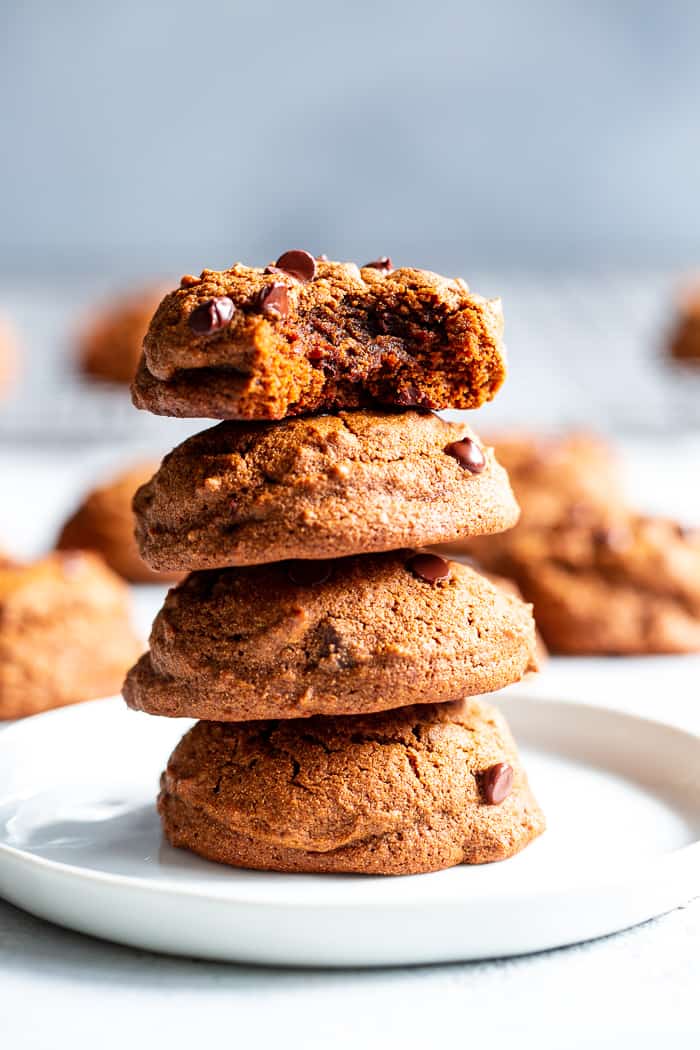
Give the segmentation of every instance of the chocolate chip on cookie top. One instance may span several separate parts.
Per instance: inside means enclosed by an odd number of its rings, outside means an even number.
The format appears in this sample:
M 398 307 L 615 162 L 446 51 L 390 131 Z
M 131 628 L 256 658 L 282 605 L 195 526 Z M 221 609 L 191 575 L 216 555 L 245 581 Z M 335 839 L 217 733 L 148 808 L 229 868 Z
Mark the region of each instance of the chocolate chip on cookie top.
M 274 282 L 270 285 L 267 285 L 261 290 L 258 301 L 259 308 L 264 315 L 269 318 L 278 320 L 287 316 L 289 309 L 289 299 L 287 286 L 280 282 Z
M 417 577 L 431 584 L 449 578 L 451 571 L 450 562 L 439 555 L 427 553 L 418 553 L 407 561 L 407 568 Z
M 481 774 L 481 786 L 485 801 L 489 805 L 500 805 L 508 796 L 513 788 L 514 772 L 512 766 L 507 763 L 501 762 L 490 767 Z
M 472 473 L 480 473 L 486 468 L 486 459 L 483 452 L 476 442 L 468 437 L 450 444 L 445 449 L 445 453 L 456 459 L 460 466 L 468 470 Z
M 285 273 L 301 283 L 310 283 L 316 275 L 316 261 L 311 254 L 303 250 L 291 250 L 282 254 L 273 266 L 265 267 L 265 273 Z
M 385 256 L 364 264 L 364 268 L 376 269 L 381 272 L 387 273 L 391 273 L 394 269 L 391 257 Z
M 232 300 L 227 296 L 219 296 L 203 303 L 194 310 L 189 318 L 189 326 L 196 335 L 209 335 L 226 327 L 232 320 L 235 310 Z

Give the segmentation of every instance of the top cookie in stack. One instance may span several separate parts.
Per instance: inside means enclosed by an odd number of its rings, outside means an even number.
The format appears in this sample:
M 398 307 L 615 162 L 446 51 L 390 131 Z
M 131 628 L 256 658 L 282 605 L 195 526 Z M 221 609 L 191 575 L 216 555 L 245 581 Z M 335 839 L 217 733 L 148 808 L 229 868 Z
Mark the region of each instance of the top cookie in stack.
M 153 627 L 150 650 L 128 675 L 123 694 L 130 706 L 153 713 L 211 720 L 174 754 L 163 784 L 160 807 L 169 840 L 226 863 L 294 870 L 414 871 L 509 856 L 542 830 L 542 819 L 503 723 L 487 706 L 463 698 L 506 686 L 535 667 L 535 633 L 530 608 L 473 571 L 420 548 L 510 528 L 519 515 L 506 473 L 469 427 L 437 418 L 432 409 L 477 407 L 494 396 L 505 377 L 500 303 L 472 294 L 464 282 L 378 260 L 362 268 L 291 250 L 263 270 L 242 266 L 185 278 L 155 311 L 133 387 L 135 404 L 161 414 L 226 420 L 176 448 L 134 498 L 140 551 L 151 568 L 193 574 L 170 594 Z M 296 777 L 270 801 L 263 822 L 243 815 L 259 796 L 258 774 L 280 785 L 280 751 L 270 743 L 279 719 L 286 720 L 284 754 L 333 758 L 335 772 L 318 770 L 329 792 L 310 807 Z M 387 827 L 376 825 L 372 806 L 416 795 L 404 779 L 413 769 L 411 719 L 427 739 L 445 740 L 445 766 L 433 766 L 420 806 L 395 805 Z M 400 749 L 363 769 L 369 780 L 351 803 L 343 785 L 363 756 L 360 738 L 373 748 L 381 735 Z M 376 831 L 349 852 L 334 822 L 345 804 L 360 808 L 350 822 Z M 314 839 L 326 816 L 334 828 Z M 459 781 L 459 803 L 446 799 Z M 453 734 L 465 738 L 451 755 Z
M 303 251 L 288 251 L 264 270 L 238 264 L 224 272 L 204 270 L 200 277 L 184 276 L 180 288 L 164 298 L 146 335 L 142 359 L 132 388 L 136 406 L 162 415 L 224 419 L 270 419 L 377 404 L 430 409 L 474 409 L 492 398 L 505 380 L 505 365 L 502 344 L 503 321 L 500 302 L 473 294 L 461 279 L 450 280 L 424 270 L 392 267 L 390 259 L 380 259 L 364 267 L 318 259 Z

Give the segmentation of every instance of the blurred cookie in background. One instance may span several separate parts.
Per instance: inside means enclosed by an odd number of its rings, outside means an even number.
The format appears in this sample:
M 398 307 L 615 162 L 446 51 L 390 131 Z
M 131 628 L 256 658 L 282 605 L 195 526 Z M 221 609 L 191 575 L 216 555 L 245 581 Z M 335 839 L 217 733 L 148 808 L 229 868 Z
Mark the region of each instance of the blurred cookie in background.
M 0 400 L 8 394 L 12 387 L 18 371 L 18 361 L 17 340 L 13 329 L 8 319 L 0 314 Z
M 624 654 L 679 653 L 700 651 L 700 531 L 686 530 L 671 520 L 629 514 L 626 520 L 609 527 L 573 526 L 517 531 L 509 547 L 505 571 L 517 583 L 526 601 L 532 602 L 537 625 L 550 651 L 571 654 Z
M 512 431 L 488 436 L 487 443 L 493 445 L 497 459 L 506 470 L 520 509 L 520 518 L 515 528 L 502 533 L 460 541 L 443 548 L 453 554 L 471 555 L 484 570 L 508 576 L 508 551 L 515 537 L 525 531 L 571 525 L 609 526 L 625 514 L 621 471 L 615 452 L 605 440 L 592 432 L 576 431 L 562 434 L 540 435 L 523 431 Z
M 155 285 L 118 295 L 111 303 L 96 308 L 91 316 L 85 323 L 79 338 L 79 362 L 82 372 L 92 378 L 116 383 L 131 384 L 140 357 L 142 341 L 155 310 L 168 289 Z
M 700 367 L 700 276 L 695 281 L 686 287 L 680 294 L 677 301 L 677 313 L 668 344 L 668 350 L 671 356 L 680 362 Z
M 127 580 L 133 582 L 175 581 L 183 574 L 153 571 L 141 558 L 134 535 L 134 519 L 132 509 L 132 499 L 137 489 L 148 481 L 160 466 L 156 461 L 134 464 L 89 492 L 80 506 L 64 525 L 56 543 L 57 550 L 84 549 L 97 551 L 114 571 Z
M 51 554 L 33 563 L 0 567 L 0 719 L 19 718 L 60 706 L 110 695 L 119 691 L 126 671 L 143 648 L 131 625 L 128 588 L 95 554 L 76 551 Z

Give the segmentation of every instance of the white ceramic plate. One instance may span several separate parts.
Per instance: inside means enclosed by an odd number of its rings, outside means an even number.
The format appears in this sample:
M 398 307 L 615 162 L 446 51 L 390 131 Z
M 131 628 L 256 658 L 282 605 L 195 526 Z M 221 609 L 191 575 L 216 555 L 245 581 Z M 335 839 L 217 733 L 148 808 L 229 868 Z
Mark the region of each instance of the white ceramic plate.
M 218 959 L 294 965 L 355 966 L 420 963 L 512 955 L 550 948 L 614 932 L 681 905 L 700 891 L 700 737 L 661 724 L 593 706 L 539 700 L 520 695 L 500 702 L 520 743 L 535 792 L 548 817 L 549 831 L 517 857 L 502 863 L 402 878 L 287 875 L 230 870 L 169 847 L 163 842 L 153 804 L 159 772 L 187 723 L 132 714 L 116 699 L 56 711 L 17 724 L 0 733 L 0 896 L 39 916 L 77 930 L 147 949 Z

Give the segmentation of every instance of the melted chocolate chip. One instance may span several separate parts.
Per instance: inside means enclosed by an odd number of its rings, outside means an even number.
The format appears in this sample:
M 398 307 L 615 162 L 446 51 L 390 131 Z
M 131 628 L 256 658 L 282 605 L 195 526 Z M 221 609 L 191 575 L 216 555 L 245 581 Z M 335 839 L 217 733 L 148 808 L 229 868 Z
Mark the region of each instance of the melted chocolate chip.
M 296 560 L 288 563 L 287 568 L 287 574 L 292 583 L 298 586 L 313 586 L 322 584 L 331 576 L 332 563 L 328 561 Z
M 189 288 L 194 286 L 200 283 L 201 278 L 191 274 L 186 274 L 181 277 L 180 282 L 180 288 Z
M 287 316 L 289 309 L 288 290 L 286 285 L 280 282 L 275 282 L 261 289 L 258 301 L 259 307 L 262 313 L 267 317 L 278 320 Z
M 365 264 L 363 268 L 372 268 L 381 271 L 386 274 L 391 273 L 394 269 L 392 261 L 390 257 L 381 257 Z
M 486 459 L 482 450 L 471 438 L 467 437 L 459 441 L 453 442 L 444 449 L 445 453 L 456 459 L 460 466 L 474 474 L 482 473 L 486 466 Z
M 481 787 L 485 802 L 489 805 L 499 805 L 506 799 L 512 790 L 514 775 L 512 767 L 507 763 L 497 763 L 483 772 L 481 776 Z
M 282 254 L 277 260 L 274 267 L 267 267 L 265 272 L 279 272 L 286 273 L 302 283 L 307 283 L 314 279 L 316 271 L 316 261 L 310 253 L 302 250 L 292 250 Z
M 189 318 L 189 324 L 192 331 L 199 335 L 208 335 L 225 328 L 232 320 L 235 310 L 232 300 L 226 296 L 221 296 L 203 303 L 193 311 Z
M 417 577 L 431 584 L 449 577 L 451 573 L 450 562 L 438 555 L 426 553 L 419 553 L 410 558 L 406 565 L 409 570 Z

